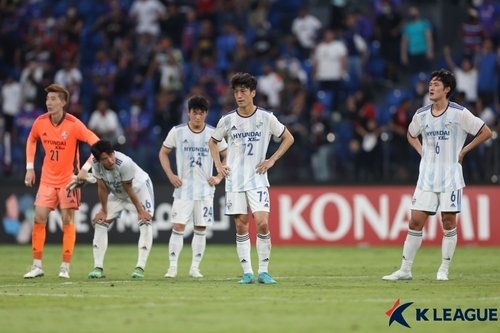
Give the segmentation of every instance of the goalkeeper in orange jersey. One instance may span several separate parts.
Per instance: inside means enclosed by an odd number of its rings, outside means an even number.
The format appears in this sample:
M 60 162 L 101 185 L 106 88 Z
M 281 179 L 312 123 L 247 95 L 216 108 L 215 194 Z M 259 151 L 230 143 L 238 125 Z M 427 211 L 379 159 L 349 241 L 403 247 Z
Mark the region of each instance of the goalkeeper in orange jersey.
M 35 186 L 36 180 L 34 164 L 37 143 L 39 140 L 45 152 L 41 173 L 40 181 L 35 202 L 35 214 L 32 235 L 33 264 L 29 272 L 25 273 L 24 278 L 33 278 L 43 276 L 42 259 L 46 235 L 46 226 L 49 214 L 53 210 L 59 207 L 61 214 L 63 226 L 62 262 L 59 272 L 59 278 L 69 278 L 69 268 L 74 249 L 76 234 L 74 222 L 75 212 L 80 206 L 80 191 L 79 187 L 67 192 L 66 185 L 72 181 L 80 166 L 78 145 L 80 141 L 92 145 L 100 139 L 78 119 L 72 115 L 65 112 L 64 108 L 69 99 L 69 92 L 62 86 L 53 83 L 44 89 L 47 93 L 46 102 L 47 113 L 40 116 L 34 122 L 28 137 L 26 147 L 26 165 L 25 186 L 30 187 Z M 90 164 L 86 163 L 82 168 L 90 169 Z

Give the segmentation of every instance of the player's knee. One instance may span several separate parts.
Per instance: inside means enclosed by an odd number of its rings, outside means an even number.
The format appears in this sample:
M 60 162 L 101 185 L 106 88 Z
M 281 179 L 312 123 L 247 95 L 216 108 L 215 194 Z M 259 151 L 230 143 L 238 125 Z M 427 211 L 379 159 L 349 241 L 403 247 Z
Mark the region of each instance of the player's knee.
M 185 231 L 185 226 L 184 224 L 174 223 L 172 229 L 177 232 L 181 233 Z
M 413 220 L 412 218 L 409 223 L 409 229 L 412 230 L 417 231 L 421 231 L 423 229 L 425 221 Z

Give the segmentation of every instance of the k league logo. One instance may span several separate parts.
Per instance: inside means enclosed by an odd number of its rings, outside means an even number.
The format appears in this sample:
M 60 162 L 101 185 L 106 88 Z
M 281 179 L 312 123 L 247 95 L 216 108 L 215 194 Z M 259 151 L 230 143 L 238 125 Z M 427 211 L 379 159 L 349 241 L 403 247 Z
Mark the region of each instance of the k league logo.
M 404 312 L 414 303 L 412 302 L 401 304 L 400 299 L 397 299 L 389 310 L 384 313 L 389 317 L 389 327 L 395 322 L 410 329 L 411 328 L 405 317 L 412 318 L 417 322 L 470 322 L 498 322 L 498 308 L 476 308 L 472 307 L 466 308 L 453 308 L 449 307 L 439 308 L 416 307 L 414 312 L 408 310 L 405 315 Z

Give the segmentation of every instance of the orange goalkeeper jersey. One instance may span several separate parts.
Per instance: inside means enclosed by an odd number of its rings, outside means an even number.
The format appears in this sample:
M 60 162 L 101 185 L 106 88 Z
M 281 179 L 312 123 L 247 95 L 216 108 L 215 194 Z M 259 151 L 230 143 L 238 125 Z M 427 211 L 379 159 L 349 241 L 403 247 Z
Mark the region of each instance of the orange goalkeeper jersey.
M 90 145 L 95 143 L 100 139 L 91 131 L 78 119 L 71 114 L 65 113 L 61 122 L 56 125 L 52 122 L 48 113 L 38 117 L 34 122 L 27 140 L 26 151 L 26 163 L 34 163 L 37 141 L 40 140 L 45 153 L 41 174 L 40 183 L 54 187 L 65 186 L 70 182 L 73 174 L 77 173 L 80 168 L 79 155 L 79 141 L 85 142 Z

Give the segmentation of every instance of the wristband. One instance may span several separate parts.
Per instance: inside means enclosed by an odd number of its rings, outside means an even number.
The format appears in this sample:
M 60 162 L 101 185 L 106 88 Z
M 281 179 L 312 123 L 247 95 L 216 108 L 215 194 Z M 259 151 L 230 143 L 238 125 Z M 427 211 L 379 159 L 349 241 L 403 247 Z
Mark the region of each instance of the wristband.
M 33 162 L 29 162 L 27 163 L 26 164 L 26 170 L 33 170 L 34 168 L 34 164 Z

